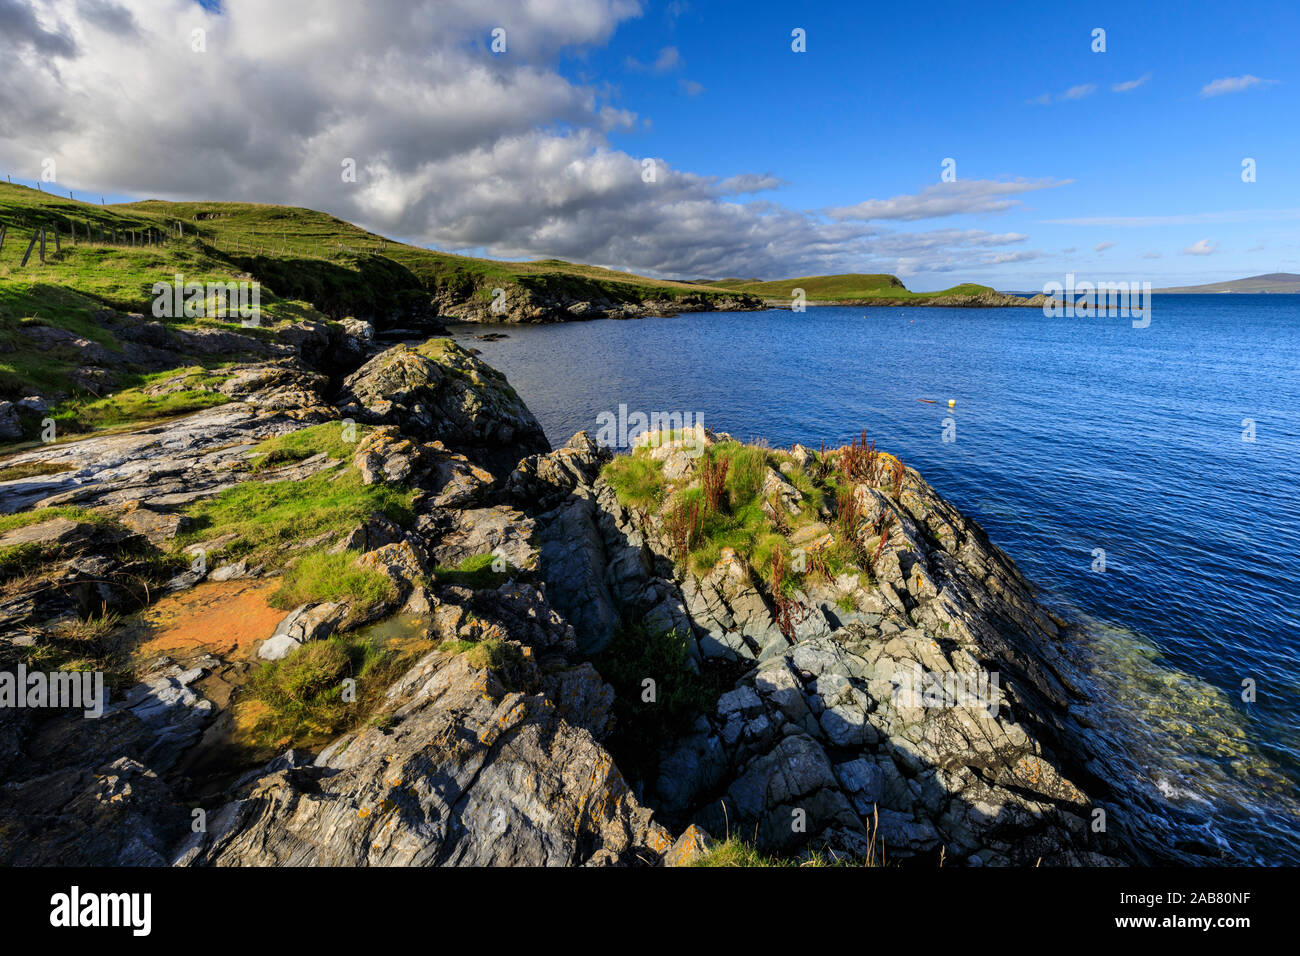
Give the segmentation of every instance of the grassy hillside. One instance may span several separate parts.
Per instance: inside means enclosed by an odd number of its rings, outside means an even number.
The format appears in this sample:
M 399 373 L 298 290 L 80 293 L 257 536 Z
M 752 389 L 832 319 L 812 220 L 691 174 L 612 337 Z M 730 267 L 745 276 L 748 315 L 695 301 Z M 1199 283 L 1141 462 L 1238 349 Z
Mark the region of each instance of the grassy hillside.
M 148 290 L 160 272 L 181 271 L 196 281 L 248 272 L 281 297 L 306 300 L 333 318 L 402 306 L 405 292 L 433 293 L 444 289 L 469 295 L 505 283 L 544 287 L 567 283 L 592 287 L 615 301 L 650 298 L 674 300 L 690 295 L 718 296 L 718 290 L 703 286 L 660 280 L 555 259 L 513 263 L 453 255 L 394 242 L 322 212 L 296 207 L 241 203 L 148 201 L 102 207 L 0 182 L 0 225 L 8 225 L 10 233 L 0 253 L 0 276 L 19 263 L 33 229 L 42 225 L 60 231 L 64 259 L 58 260 L 60 285 L 93 295 L 116 307 L 140 310 L 150 300 Z M 131 246 L 150 231 L 170 237 L 161 247 Z M 80 249 L 92 242 L 96 252 Z M 47 242 L 47 261 L 54 245 Z
M 962 284 L 940 292 L 918 293 L 909 291 L 896 276 L 885 274 L 842 274 L 826 276 L 811 276 L 762 282 L 756 281 L 722 280 L 712 284 L 714 288 L 723 288 L 757 295 L 770 300 L 790 300 L 795 288 L 802 288 L 808 301 L 852 301 L 878 299 L 898 300 L 977 295 L 992 291 L 989 287 L 973 284 Z
M 121 344 L 111 323 L 95 318 L 104 309 L 151 316 L 154 284 L 182 274 L 187 282 L 233 282 L 249 278 L 261 283 L 261 328 L 248 329 L 216 318 L 165 319 L 172 329 L 218 327 L 256 338 L 274 338 L 286 325 L 301 319 L 365 318 L 381 328 L 466 302 L 487 302 L 496 286 L 516 290 L 515 301 L 597 301 L 638 304 L 653 300 L 690 308 L 691 302 L 726 302 L 734 294 L 704 286 L 660 280 L 552 259 L 521 264 L 444 254 L 392 241 L 321 212 L 302 208 L 240 203 L 147 201 L 113 205 L 87 203 L 18 185 L 0 183 L 0 227 L 6 232 L 0 250 L 0 400 L 34 394 L 101 398 L 105 390 L 89 388 L 77 369 L 88 364 L 86 342 L 120 355 Z M 25 266 L 20 264 L 37 229 L 47 230 L 43 263 L 38 242 Z M 118 375 L 117 390 L 130 378 Z

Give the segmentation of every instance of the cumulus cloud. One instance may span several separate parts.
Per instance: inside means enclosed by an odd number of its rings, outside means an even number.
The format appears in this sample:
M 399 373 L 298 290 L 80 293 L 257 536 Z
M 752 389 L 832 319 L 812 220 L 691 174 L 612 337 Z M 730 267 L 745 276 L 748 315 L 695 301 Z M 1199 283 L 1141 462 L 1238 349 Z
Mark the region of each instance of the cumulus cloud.
M 1265 80 L 1250 74 L 1237 77 L 1228 77 L 1217 79 L 1205 85 L 1200 92 L 1201 97 L 1212 97 L 1232 93 L 1241 92 L 1255 86 L 1272 84 L 1277 81 Z
M 1212 254 L 1216 252 L 1218 248 L 1218 242 L 1211 242 L 1208 238 L 1199 240 L 1183 250 L 1183 254 L 1188 255 L 1192 255 L 1203 256 Z
M 1001 212 L 1017 204 L 1014 196 L 1055 183 L 1026 180 L 960 183 L 851 207 L 839 216 L 793 209 L 757 195 L 780 187 L 777 177 L 742 170 L 727 177 L 701 176 L 655 156 L 653 182 L 645 182 L 642 158 L 612 147 L 607 134 L 644 123 L 600 89 L 569 80 L 556 69 L 561 56 L 604 44 L 619 26 L 643 12 L 635 0 L 440 0 L 368 5 L 349 0 L 229 0 L 205 6 L 180 0 L 0 0 L 0 51 L 8 67 L 0 93 L 0 163 L 34 172 L 50 157 L 68 188 L 170 199 L 220 199 L 293 204 L 319 208 L 386 234 L 444 249 L 523 258 L 554 256 L 663 275 L 795 275 L 815 272 L 888 271 L 923 258 L 925 272 L 980 266 L 1024 235 L 974 230 L 884 231 L 870 220 L 914 221 L 966 212 Z M 682 63 L 675 47 L 661 50 L 650 68 L 670 71 Z M 507 52 L 491 53 L 491 32 L 504 28 Z M 340 171 L 345 160 L 356 160 L 357 183 L 344 182 Z M 194 30 L 204 30 L 206 53 L 193 50 Z

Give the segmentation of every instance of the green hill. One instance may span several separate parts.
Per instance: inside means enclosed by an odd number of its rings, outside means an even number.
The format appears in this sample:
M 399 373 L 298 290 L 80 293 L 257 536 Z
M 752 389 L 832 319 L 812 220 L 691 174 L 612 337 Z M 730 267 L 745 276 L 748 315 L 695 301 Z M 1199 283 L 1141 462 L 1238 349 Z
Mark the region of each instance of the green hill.
M 330 321 L 357 316 L 381 329 L 443 319 L 475 321 L 555 321 L 611 315 L 618 317 L 718 308 L 759 308 L 761 300 L 722 289 L 644 277 L 555 259 L 512 263 L 441 253 L 393 241 L 321 212 L 295 207 L 243 203 L 147 201 L 113 205 L 86 203 L 14 184 L 0 183 L 0 401 L 33 394 L 99 397 L 131 378 L 120 374 L 101 388 L 79 373 L 95 354 L 121 357 L 124 314 L 142 314 L 151 321 L 155 284 L 182 274 L 186 282 L 221 283 L 254 280 L 260 283 L 261 311 L 257 329 L 219 318 L 165 318 L 168 330 L 220 330 L 267 342 L 303 320 Z M 490 307 L 501 289 L 509 311 L 498 313 Z M 38 237 L 45 230 L 43 256 Z
M 764 281 L 719 280 L 712 286 L 760 296 L 767 300 L 788 302 L 794 295 L 793 289 L 803 289 L 806 300 L 820 302 L 860 302 L 881 299 L 890 301 L 925 300 L 954 296 L 977 296 L 994 292 L 990 287 L 973 284 L 962 284 L 940 292 L 918 293 L 909 291 L 897 277 L 889 274 L 851 274 L 809 276 L 780 280 Z
M 150 201 L 104 206 L 75 201 L 15 185 L 0 183 L 0 225 L 8 225 L 10 234 L 0 253 L 0 271 L 18 264 L 34 229 L 44 225 L 61 233 L 60 284 L 95 295 L 118 307 L 140 309 L 150 300 L 148 290 L 169 264 L 227 274 L 250 273 L 280 296 L 304 298 L 333 318 L 397 305 L 409 298 L 403 292 L 491 295 L 493 284 L 512 283 L 539 288 L 573 288 L 577 294 L 601 295 L 614 301 L 709 299 L 726 295 L 715 288 L 641 276 L 554 259 L 513 263 L 442 253 L 392 241 L 329 215 L 305 208 L 243 203 Z M 103 254 L 82 248 L 88 246 L 115 249 L 110 268 L 95 268 Z M 148 234 L 168 236 L 160 247 L 132 247 Z

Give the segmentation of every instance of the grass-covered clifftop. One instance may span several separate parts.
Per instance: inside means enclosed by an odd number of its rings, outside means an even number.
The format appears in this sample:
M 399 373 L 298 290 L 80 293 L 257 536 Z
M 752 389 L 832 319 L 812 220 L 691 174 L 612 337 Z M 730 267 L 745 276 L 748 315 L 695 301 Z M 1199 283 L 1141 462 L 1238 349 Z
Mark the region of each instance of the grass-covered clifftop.
M 709 284 L 715 288 L 761 296 L 768 304 L 787 305 L 795 298 L 795 289 L 802 289 L 807 304 L 923 305 L 1022 305 L 1029 301 L 999 293 L 990 287 L 967 282 L 938 292 L 912 292 L 893 274 L 850 274 L 811 276 L 769 281 L 724 279 Z
M 17 185 L 0 183 L 0 403 L 38 396 L 52 412 L 61 433 L 189 412 L 205 403 L 202 395 L 142 395 L 158 373 L 192 365 L 216 371 L 230 362 L 266 356 L 285 343 L 301 350 L 304 338 L 352 316 L 380 329 L 420 327 L 433 332 L 443 320 L 498 321 L 557 321 L 604 316 L 629 317 L 714 308 L 759 308 L 759 298 L 703 286 L 659 280 L 551 259 L 528 263 L 508 263 L 441 253 L 393 241 L 319 211 L 294 207 L 241 203 L 148 201 L 110 205 L 89 203 Z M 164 329 L 141 330 L 152 321 L 155 283 L 171 283 L 178 274 L 188 284 L 258 282 L 261 306 L 255 327 L 233 317 L 179 314 L 160 319 Z M 34 405 L 0 415 L 0 443 L 17 439 L 15 413 L 27 438 L 46 411 Z M 126 393 L 130 409 L 117 407 L 116 397 Z M 333 345 L 312 345 L 328 357 Z
M 150 302 L 152 284 L 179 272 L 196 281 L 220 281 L 246 275 L 261 282 L 279 299 L 304 301 L 334 320 L 351 315 L 370 319 L 433 303 L 450 318 L 482 319 L 496 289 L 504 289 L 505 312 L 485 314 L 497 320 L 552 320 L 584 316 L 587 310 L 567 310 L 574 303 L 611 303 L 628 307 L 652 302 L 685 310 L 720 303 L 756 307 L 757 300 L 706 286 L 662 280 L 554 259 L 515 263 L 453 255 L 396 242 L 322 212 L 298 207 L 246 203 L 145 201 L 125 204 L 97 205 L 0 182 L 0 224 L 9 230 L 0 256 L 0 286 L 45 281 L 126 311 L 143 311 Z M 35 252 L 20 276 L 17 268 L 35 228 L 49 229 L 44 267 Z M 62 252 L 54 253 L 54 230 L 58 230 Z M 162 244 L 143 244 L 163 236 Z

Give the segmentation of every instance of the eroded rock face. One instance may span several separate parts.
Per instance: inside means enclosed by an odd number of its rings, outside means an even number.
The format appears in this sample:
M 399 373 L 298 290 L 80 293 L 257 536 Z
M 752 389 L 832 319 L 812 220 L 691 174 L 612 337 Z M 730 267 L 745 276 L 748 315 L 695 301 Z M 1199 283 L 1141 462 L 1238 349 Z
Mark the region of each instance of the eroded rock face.
M 475 667 L 464 657 L 434 651 L 392 687 L 385 711 L 396 721 L 390 729 L 367 728 L 345 736 L 326 748 L 312 765 L 273 772 L 253 782 L 239 799 L 214 813 L 209 833 L 195 836 L 178 854 L 177 863 L 187 865 L 573 865 L 654 863 L 670 848 L 673 839 L 632 796 L 613 762 L 589 730 L 567 719 L 548 696 L 507 688 L 488 670 Z M 603 727 L 607 708 L 585 704 Z M 572 694 L 585 702 L 590 689 Z
M 1072 687 L 1058 651 L 1059 630 L 1008 558 L 911 471 L 899 502 L 874 487 L 857 488 L 867 529 L 888 527 L 889 535 L 863 541 L 869 552 L 880 550 L 872 589 L 850 575 L 794 595 L 801 608 L 783 629 L 764 587 L 735 554 L 725 550 L 718 565 L 700 579 L 674 566 L 654 516 L 624 510 L 598 476 L 603 459 L 575 439 L 570 448 L 523 462 L 507 485 L 550 508 L 537 516 L 542 568 L 552 602 L 572 620 L 584 651 L 596 651 L 622 620 L 649 621 L 656 610 L 650 595 L 683 605 L 678 630 L 694 635 L 700 658 L 748 663 L 751 669 L 688 734 L 662 748 L 657 777 L 645 783 L 649 800 L 673 826 L 696 822 L 711 832 L 753 832 L 767 851 L 790 853 L 804 846 L 828 845 L 839 853 L 987 864 L 1118 862 L 1135 858 L 1125 835 L 1093 834 L 1089 824 L 1098 805 L 1074 778 L 1089 758 L 1083 736 L 1069 714 Z M 796 505 L 798 492 L 775 471 L 766 477 L 769 499 L 784 509 Z
M 189 827 L 190 813 L 163 774 L 175 766 L 216 715 L 213 703 L 191 687 L 215 661 L 205 659 L 185 669 L 163 658 L 118 700 L 111 696 L 102 716 L 88 719 L 80 712 L 32 713 L 7 709 L 0 710 L 0 737 L 6 744 L 5 784 L 0 790 L 0 863 L 7 865 L 130 866 L 168 864 L 174 847 Z
M 507 480 L 507 493 L 536 510 L 550 508 L 537 516 L 538 569 L 548 587 L 549 599 L 573 623 L 583 653 L 596 654 L 605 648 L 624 619 L 639 620 L 655 631 L 676 630 L 689 634 L 694 628 L 682 593 L 672 577 L 671 564 L 660 543 L 648 541 L 638 530 L 634 517 L 619 504 L 612 490 L 599 477 L 600 469 L 612 456 L 581 431 L 561 449 L 524 459 Z
M 12 861 L 213 865 L 650 864 L 687 862 L 709 846 L 708 833 L 742 833 L 775 853 L 829 846 L 842 854 L 967 864 L 1102 863 L 1140 859 L 1122 831 L 1096 835 L 1088 823 L 1107 795 L 1082 768 L 1092 756 L 1070 709 L 1078 692 L 1059 645 L 1061 632 L 1006 555 L 911 471 L 899 497 L 863 485 L 854 491 L 873 534 L 860 543 L 875 554 L 875 581 L 849 574 L 794 594 L 801 613 L 783 621 L 764 585 L 733 552 L 700 577 L 680 568 L 658 517 L 623 507 L 599 473 L 612 456 L 584 433 L 551 452 L 536 421 L 498 373 L 446 341 L 388 349 L 351 374 L 333 404 L 325 377 L 301 367 L 301 355 L 323 346 L 317 329 L 303 328 L 298 355 L 238 367 L 219 387 L 233 402 L 161 426 L 52 446 L 13 457 L 8 464 L 41 461 L 67 470 L 0 485 L 0 512 L 67 504 L 103 509 L 134 534 L 63 518 L 6 532 L 0 545 L 29 544 L 62 551 L 51 572 L 84 604 L 111 607 L 102 586 L 122 545 L 165 544 L 183 529 L 180 508 L 241 481 L 302 479 L 338 465 L 321 455 L 255 476 L 248 465 L 251 444 L 311 424 L 351 417 L 373 425 L 351 457 L 364 482 L 412 487 L 413 527 L 376 514 L 304 546 L 361 553 L 360 564 L 388 575 L 397 596 L 374 614 L 406 608 L 435 639 L 458 642 L 428 654 L 390 687 L 378 718 L 311 754 L 296 750 L 250 772 L 209 807 L 207 834 L 191 834 L 180 770 L 218 710 L 195 686 L 209 665 L 160 661 L 95 726 L 0 712 L 0 832 L 36 835 L 13 844 Z M 632 793 L 605 746 L 614 731 L 614 692 L 589 660 L 628 622 L 688 635 L 694 668 L 743 675 L 679 738 L 662 741 L 657 770 Z M 257 648 L 272 660 L 355 623 L 342 602 L 295 608 Z M 450 584 L 433 572 L 489 553 L 508 561 L 510 580 Z M 2 635 L 69 612 L 22 594 L 0 608 Z M 799 491 L 775 469 L 764 476 L 765 499 L 777 515 L 798 509 Z M 170 588 L 264 573 L 242 561 L 178 575 Z M 673 444 L 653 451 L 676 481 L 689 478 L 696 459 Z M 165 348 L 166 329 L 140 332 L 139 349 Z M 813 548 L 830 530 L 813 523 L 797 544 Z

